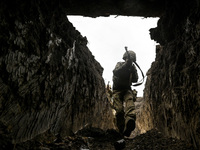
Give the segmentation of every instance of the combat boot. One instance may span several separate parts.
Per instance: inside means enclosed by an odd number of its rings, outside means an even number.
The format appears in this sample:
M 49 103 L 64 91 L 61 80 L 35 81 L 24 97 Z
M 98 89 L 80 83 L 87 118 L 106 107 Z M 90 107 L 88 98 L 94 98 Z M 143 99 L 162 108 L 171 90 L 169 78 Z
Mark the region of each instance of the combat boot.
M 124 136 L 129 137 L 131 133 L 135 128 L 135 120 L 133 119 L 129 119 L 125 124 L 125 128 L 123 134 Z

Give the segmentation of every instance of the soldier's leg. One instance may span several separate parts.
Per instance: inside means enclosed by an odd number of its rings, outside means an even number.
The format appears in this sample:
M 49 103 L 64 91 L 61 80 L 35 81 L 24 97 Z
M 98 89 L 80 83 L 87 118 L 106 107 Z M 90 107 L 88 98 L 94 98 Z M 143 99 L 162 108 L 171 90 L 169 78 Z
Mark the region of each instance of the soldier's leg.
M 126 136 L 130 136 L 131 132 L 135 129 L 135 125 L 136 117 L 135 106 L 134 102 L 136 101 L 136 97 L 131 90 L 128 90 L 124 96 L 124 100 L 125 102 L 124 106 L 125 116 L 125 124 L 124 135 Z
M 124 115 L 124 110 L 122 98 L 121 91 L 113 91 L 113 96 L 112 94 L 113 102 L 113 108 L 114 108 L 116 112 L 115 116 L 115 120 L 114 122 L 119 131 L 119 133 L 123 133 L 124 129 L 125 122 Z

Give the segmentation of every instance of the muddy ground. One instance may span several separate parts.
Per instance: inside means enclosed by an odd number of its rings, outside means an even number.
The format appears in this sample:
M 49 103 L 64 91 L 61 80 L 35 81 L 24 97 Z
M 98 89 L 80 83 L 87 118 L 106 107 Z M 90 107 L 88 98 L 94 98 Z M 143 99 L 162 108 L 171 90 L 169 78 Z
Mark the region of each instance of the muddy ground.
M 26 149 L 49 150 L 116 150 L 122 149 L 125 150 L 193 150 L 195 149 L 192 145 L 180 140 L 172 138 L 165 137 L 164 135 L 156 130 L 152 130 L 147 132 L 144 134 L 139 135 L 133 138 L 125 138 L 125 139 L 114 130 L 108 130 L 105 132 L 100 129 L 93 128 L 91 129 L 84 129 L 76 133 L 75 135 L 67 137 L 64 139 L 55 139 L 54 142 L 48 143 L 43 143 L 37 142 L 31 143 L 31 141 L 26 143 L 20 144 L 15 145 L 15 149 L 18 150 Z M 117 145 L 116 149 L 115 145 Z

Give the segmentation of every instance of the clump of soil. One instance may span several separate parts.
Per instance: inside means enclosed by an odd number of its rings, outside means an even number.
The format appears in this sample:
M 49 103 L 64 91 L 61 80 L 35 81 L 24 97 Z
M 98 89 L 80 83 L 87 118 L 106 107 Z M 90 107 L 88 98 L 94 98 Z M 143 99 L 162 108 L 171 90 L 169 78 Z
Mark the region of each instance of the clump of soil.
M 161 133 L 156 130 L 153 130 L 149 131 L 144 134 L 139 135 L 137 136 L 133 139 L 127 139 L 126 142 L 127 147 L 123 150 L 129 150 L 127 149 L 136 150 L 193 150 L 195 149 L 192 145 L 187 143 L 184 141 L 173 138 L 170 138 L 165 136 Z

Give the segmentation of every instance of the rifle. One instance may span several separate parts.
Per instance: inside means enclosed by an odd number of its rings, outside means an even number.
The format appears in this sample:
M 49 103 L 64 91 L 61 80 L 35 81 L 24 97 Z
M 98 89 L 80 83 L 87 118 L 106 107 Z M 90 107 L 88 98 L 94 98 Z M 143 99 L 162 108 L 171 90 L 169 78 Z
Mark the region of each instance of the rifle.
M 137 86 L 141 85 L 144 81 L 144 75 L 141 69 L 138 64 L 134 61 L 133 62 L 138 68 L 141 72 L 143 78 L 137 83 L 131 86 Z M 130 55 L 128 51 L 128 49 L 125 45 L 125 49 L 128 56 L 128 59 L 130 59 Z M 129 78 L 132 78 L 132 74 L 131 77 Z M 130 82 L 132 83 L 131 80 Z

